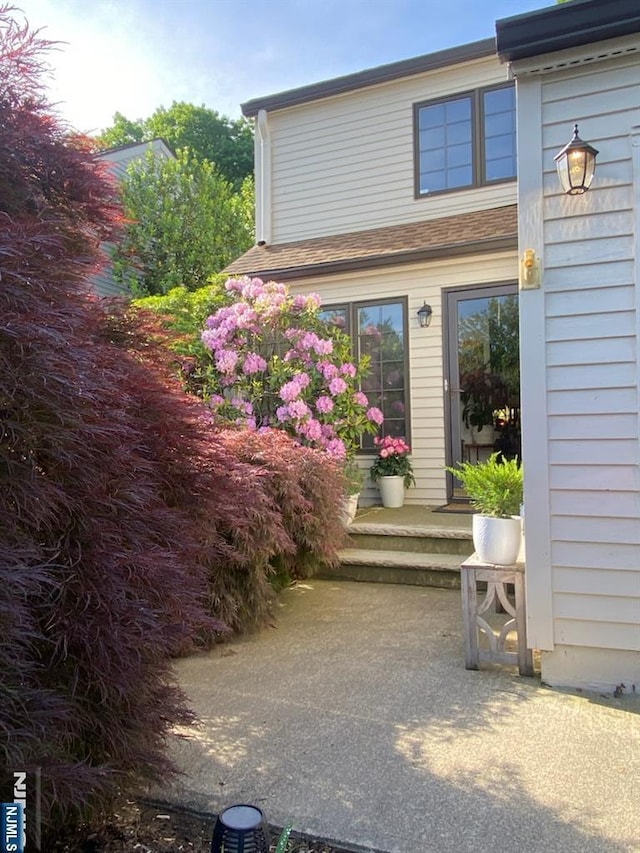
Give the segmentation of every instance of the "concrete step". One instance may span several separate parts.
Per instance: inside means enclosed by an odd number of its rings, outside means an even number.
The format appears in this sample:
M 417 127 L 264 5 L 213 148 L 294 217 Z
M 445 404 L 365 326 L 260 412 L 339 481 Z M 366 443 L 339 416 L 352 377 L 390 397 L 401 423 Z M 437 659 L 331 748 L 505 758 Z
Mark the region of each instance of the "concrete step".
M 403 526 L 395 524 L 384 525 L 358 522 L 357 518 L 348 528 L 351 547 L 362 550 L 410 552 L 416 554 L 454 554 L 464 558 L 469 556 L 473 552 L 471 530 L 467 528 L 412 526 Z
M 446 588 L 460 588 L 460 564 L 464 558 L 457 554 L 437 553 L 416 553 L 393 550 L 375 550 L 355 548 L 346 548 L 339 553 L 340 561 L 339 565 L 333 569 L 324 569 L 319 577 L 330 579 L 402 584 Z M 467 556 L 474 550 L 472 546 Z

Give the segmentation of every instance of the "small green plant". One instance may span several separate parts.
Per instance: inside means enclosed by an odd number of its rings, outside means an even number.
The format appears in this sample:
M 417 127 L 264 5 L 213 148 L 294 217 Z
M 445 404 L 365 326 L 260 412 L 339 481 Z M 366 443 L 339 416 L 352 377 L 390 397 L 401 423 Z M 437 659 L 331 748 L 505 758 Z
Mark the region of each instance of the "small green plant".
M 277 843 L 274 853 L 286 853 L 288 846 L 288 841 L 292 831 L 292 824 L 288 823 L 284 828 Z
M 353 458 L 348 458 L 343 467 L 343 472 L 345 483 L 345 490 L 347 495 L 353 495 L 360 494 L 364 486 L 364 472 L 359 467 L 357 463 Z
M 448 471 L 461 481 L 475 508 L 483 515 L 501 518 L 508 518 L 519 513 L 523 498 L 523 469 L 517 458 L 505 459 L 497 452 L 490 455 L 488 460 L 478 463 L 458 463 L 458 467 L 448 467 Z

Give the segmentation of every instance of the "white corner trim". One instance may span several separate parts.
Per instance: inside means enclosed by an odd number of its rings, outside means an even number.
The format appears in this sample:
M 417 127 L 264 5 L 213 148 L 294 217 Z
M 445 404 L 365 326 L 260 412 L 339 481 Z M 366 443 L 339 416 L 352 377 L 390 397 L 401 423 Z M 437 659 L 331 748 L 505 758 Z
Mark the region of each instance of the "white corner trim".
M 631 128 L 630 135 L 632 166 L 632 185 L 634 236 L 634 276 L 637 296 L 636 313 L 636 344 L 638 367 L 638 374 L 640 378 L 640 304 L 637 303 L 640 299 L 640 124 Z M 638 437 L 640 442 L 640 418 L 638 418 Z
M 272 166 L 271 137 L 268 119 L 268 112 L 262 108 L 257 114 L 255 144 L 256 182 L 256 242 L 269 245 L 271 241 L 272 219 Z
M 517 137 L 519 164 L 527 164 L 526 169 L 520 168 L 518 186 L 519 257 L 527 249 L 533 249 L 540 260 L 541 286 L 537 289 L 520 291 L 520 341 L 523 460 L 525 476 L 525 548 L 528 646 L 543 650 L 552 650 L 554 645 L 553 600 L 551 556 L 551 531 L 549 501 L 549 460 L 547 410 L 546 325 L 544 258 L 544 224 L 542 114 L 542 80 L 538 77 L 517 80 L 518 118 Z

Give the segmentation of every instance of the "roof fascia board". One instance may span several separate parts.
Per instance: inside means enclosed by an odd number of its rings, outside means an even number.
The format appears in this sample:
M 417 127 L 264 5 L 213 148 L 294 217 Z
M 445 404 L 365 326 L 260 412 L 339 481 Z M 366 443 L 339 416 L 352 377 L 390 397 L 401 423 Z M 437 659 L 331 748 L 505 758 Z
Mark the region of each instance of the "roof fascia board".
M 582 65 L 591 65 L 597 62 L 620 57 L 626 54 L 636 54 L 640 52 L 640 42 L 636 36 L 631 35 L 626 37 L 588 44 L 571 50 L 563 50 L 513 61 L 509 63 L 512 78 L 526 75 L 543 74 L 578 67 Z
M 478 254 L 495 253 L 517 249 L 517 235 L 496 238 L 488 238 L 452 246 L 448 245 L 425 249 L 413 250 L 366 258 L 356 258 L 325 262 L 311 265 L 269 269 L 260 267 L 251 272 L 242 274 L 290 280 L 296 278 L 314 277 L 340 273 L 374 269 L 424 261 Z
M 269 111 L 285 108 L 360 89 L 452 65 L 496 55 L 496 43 L 493 37 L 460 46 L 413 58 L 380 66 L 375 68 L 259 98 L 248 101 L 241 105 L 243 116 L 253 117 L 262 109 Z
M 498 56 L 502 62 L 508 62 L 576 47 L 595 42 L 603 41 L 640 32 L 640 4 L 635 0 L 608 0 L 604 3 L 600 0 L 571 0 L 571 2 L 496 21 L 496 40 Z

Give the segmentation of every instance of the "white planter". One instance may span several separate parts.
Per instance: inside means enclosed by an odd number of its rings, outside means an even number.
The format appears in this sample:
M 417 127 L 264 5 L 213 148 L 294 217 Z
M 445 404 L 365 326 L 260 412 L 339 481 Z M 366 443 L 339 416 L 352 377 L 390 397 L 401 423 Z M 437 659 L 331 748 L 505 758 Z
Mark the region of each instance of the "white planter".
M 355 494 L 349 495 L 344 500 L 342 517 L 344 526 L 349 525 L 355 517 L 358 507 L 359 493 Z
M 472 521 L 472 531 L 474 548 L 480 560 L 486 563 L 507 566 L 515 563 L 519 553 L 521 543 L 522 529 L 520 517 L 516 516 L 509 518 L 495 518 L 474 513 Z
M 379 489 L 383 506 L 390 508 L 398 508 L 403 506 L 405 489 L 404 484 L 404 477 L 400 476 L 383 476 L 378 481 Z

